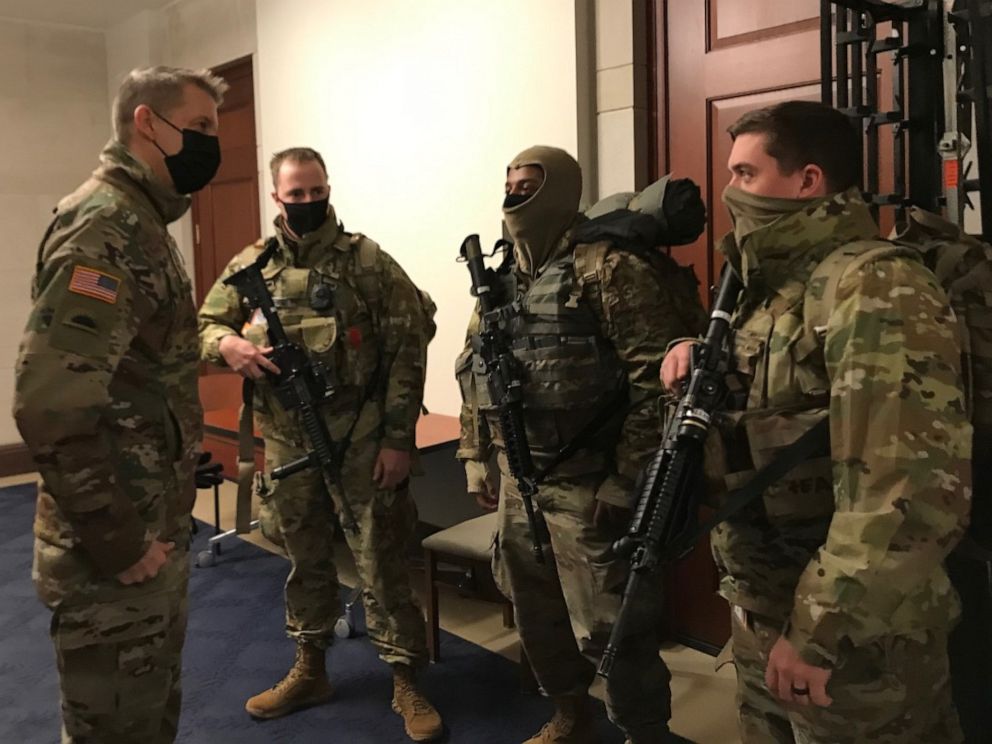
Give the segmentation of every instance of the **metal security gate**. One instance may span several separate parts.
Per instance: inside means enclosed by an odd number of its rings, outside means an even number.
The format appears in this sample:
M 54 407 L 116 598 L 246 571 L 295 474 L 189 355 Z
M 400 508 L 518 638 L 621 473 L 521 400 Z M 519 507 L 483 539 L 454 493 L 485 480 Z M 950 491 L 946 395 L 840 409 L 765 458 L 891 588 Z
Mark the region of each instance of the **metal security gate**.
M 882 208 L 894 208 L 897 222 L 909 204 L 940 212 L 958 224 L 971 223 L 980 209 L 982 232 L 992 238 L 992 193 L 978 206 L 973 198 L 983 183 L 992 191 L 992 17 L 992 0 L 821 0 L 821 99 L 849 115 L 864 130 L 864 189 L 877 215 Z M 891 67 L 891 96 L 883 102 L 879 83 L 883 64 Z M 880 149 L 880 130 L 891 127 L 892 141 L 891 161 Z M 883 163 L 891 163 L 892 190 L 880 190 Z

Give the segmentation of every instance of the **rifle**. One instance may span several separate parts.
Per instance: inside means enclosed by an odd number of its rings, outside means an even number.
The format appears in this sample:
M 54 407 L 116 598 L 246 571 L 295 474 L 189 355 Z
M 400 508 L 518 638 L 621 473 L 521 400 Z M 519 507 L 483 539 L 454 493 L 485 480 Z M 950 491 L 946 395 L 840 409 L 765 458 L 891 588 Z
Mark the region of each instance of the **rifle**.
M 630 571 L 621 606 L 598 670 L 601 676 L 608 677 L 626 632 L 630 609 L 636 600 L 641 584 L 664 560 L 677 557 L 693 546 L 684 538 L 693 531 L 697 501 L 695 492 L 696 480 L 702 466 L 703 448 L 714 414 L 726 398 L 726 384 L 721 366 L 731 318 L 743 283 L 729 265 L 725 271 L 704 341 L 693 347 L 692 371 L 687 387 L 665 432 L 662 442 L 647 469 L 633 518 L 626 534 L 614 543 L 613 550 L 620 558 L 630 558 Z
M 320 413 L 320 406 L 333 398 L 336 391 L 330 383 L 328 371 L 324 365 L 310 359 L 304 349 L 290 340 L 276 311 L 275 304 L 262 272 L 278 248 L 278 240 L 270 237 L 258 258 L 250 265 L 240 270 L 223 281 L 225 285 L 234 287 L 246 300 L 250 307 L 261 311 L 267 323 L 267 336 L 273 351 L 267 356 L 281 369 L 278 375 L 267 372 L 277 400 L 286 411 L 298 410 L 311 448 L 309 453 L 298 459 L 274 469 L 270 476 L 276 481 L 311 467 L 318 467 L 329 484 L 337 488 L 341 496 L 342 528 L 358 533 L 358 524 L 343 491 L 340 475 L 341 463 L 350 433 L 342 442 L 334 442 Z
M 545 563 L 533 498 L 538 493 L 539 475 L 534 465 L 526 432 L 523 411 L 521 375 L 519 364 L 512 354 L 504 328 L 505 312 L 493 295 L 492 288 L 496 273 L 485 265 L 478 234 L 471 234 L 463 242 L 459 251 L 467 264 L 472 282 L 471 294 L 479 299 L 480 307 L 480 332 L 471 340 L 476 359 L 481 361 L 491 401 L 497 407 L 508 465 L 522 498 L 531 535 L 533 553 L 538 563 Z

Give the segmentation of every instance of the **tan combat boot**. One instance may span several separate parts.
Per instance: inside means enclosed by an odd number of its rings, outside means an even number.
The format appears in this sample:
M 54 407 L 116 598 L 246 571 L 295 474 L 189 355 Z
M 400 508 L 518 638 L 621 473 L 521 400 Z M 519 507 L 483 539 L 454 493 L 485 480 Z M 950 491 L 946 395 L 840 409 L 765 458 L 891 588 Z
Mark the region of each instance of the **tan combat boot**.
M 309 643 L 298 643 L 294 664 L 285 677 L 273 687 L 249 699 L 245 705 L 246 711 L 253 717 L 267 719 L 280 717 L 300 709 L 325 702 L 331 698 L 333 690 L 326 676 L 325 657 L 325 650 Z
M 524 744 L 597 744 L 599 740 L 588 697 L 585 695 L 563 696 L 554 698 L 555 714 L 537 735 L 527 740 Z
M 411 667 L 401 664 L 393 664 L 394 694 L 392 704 L 393 711 L 403 717 L 406 733 L 414 742 L 430 741 L 440 737 L 443 732 L 443 721 L 436 709 L 416 687 L 414 671 Z

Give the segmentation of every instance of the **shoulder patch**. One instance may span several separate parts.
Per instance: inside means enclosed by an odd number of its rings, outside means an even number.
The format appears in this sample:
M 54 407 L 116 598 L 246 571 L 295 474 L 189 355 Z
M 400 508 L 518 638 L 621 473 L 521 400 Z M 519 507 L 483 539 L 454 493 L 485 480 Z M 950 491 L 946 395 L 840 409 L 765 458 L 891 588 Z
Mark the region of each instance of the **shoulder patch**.
M 120 278 L 104 272 L 80 265 L 75 265 L 68 287 L 70 292 L 94 298 L 109 304 L 116 304 L 120 285 Z

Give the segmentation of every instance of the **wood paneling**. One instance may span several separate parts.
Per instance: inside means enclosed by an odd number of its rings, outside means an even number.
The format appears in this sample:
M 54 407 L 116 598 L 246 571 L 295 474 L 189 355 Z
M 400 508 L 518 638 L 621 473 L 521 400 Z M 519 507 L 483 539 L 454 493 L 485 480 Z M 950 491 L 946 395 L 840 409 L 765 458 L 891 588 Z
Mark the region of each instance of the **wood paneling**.
M 714 49 L 788 35 L 801 31 L 818 28 L 820 0 L 706 0 L 708 27 L 708 49 Z
M 211 188 L 209 206 L 203 213 L 210 216 L 210 220 L 201 226 L 201 243 L 206 245 L 208 241 L 212 243 L 212 250 L 203 252 L 200 266 L 205 275 L 200 301 L 233 256 L 258 238 L 257 229 L 244 215 L 252 209 L 257 215 L 258 205 L 257 182 L 253 177 L 216 184 Z
M 193 196 L 193 218 L 195 229 L 195 256 L 196 300 L 199 305 L 231 257 L 260 237 L 258 168 L 252 66 L 250 58 L 214 70 L 231 85 L 219 113 L 219 133 L 222 157 L 220 169 L 211 184 Z M 209 368 L 209 373 L 213 374 L 216 368 Z
M 707 4 L 698 0 L 670 0 L 667 4 L 667 120 L 669 168 L 676 176 L 690 176 L 702 189 L 711 215 L 723 209 L 719 199 L 723 184 L 712 184 L 712 175 L 725 155 L 716 151 L 729 139 L 724 132 L 714 136 L 711 120 L 712 102 L 777 91 L 793 90 L 803 85 L 815 85 L 819 79 L 819 35 L 815 27 L 714 49 L 707 48 Z M 673 249 L 672 254 L 680 263 L 693 265 L 704 289 L 713 285 L 716 267 L 712 251 L 713 241 L 720 236 L 709 228 L 695 244 Z

